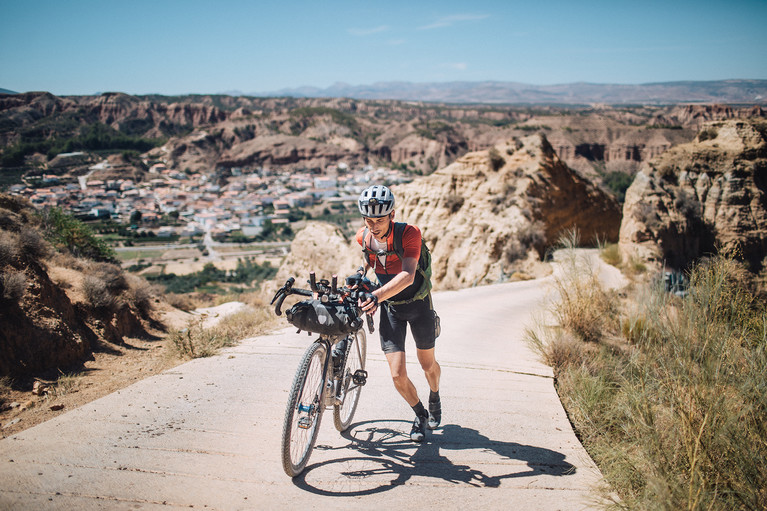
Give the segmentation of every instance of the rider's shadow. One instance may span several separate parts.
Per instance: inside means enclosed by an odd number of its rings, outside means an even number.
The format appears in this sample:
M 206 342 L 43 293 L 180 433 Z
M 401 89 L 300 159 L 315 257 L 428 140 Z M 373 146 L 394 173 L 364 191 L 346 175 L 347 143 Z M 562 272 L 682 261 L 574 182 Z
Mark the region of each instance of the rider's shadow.
M 494 441 L 473 429 L 449 424 L 428 435 L 426 443 L 415 444 L 403 433 L 396 428 L 386 425 L 396 421 L 370 421 L 356 424 L 343 435 L 351 444 L 341 447 L 324 449 L 341 450 L 353 450 L 360 454 L 326 461 L 309 466 L 304 474 L 293 480 L 298 486 L 315 493 L 343 496 L 372 494 L 386 491 L 404 483 L 412 477 L 431 477 L 455 484 L 465 484 L 478 487 L 499 487 L 502 480 L 543 475 L 554 476 L 565 476 L 575 474 L 576 468 L 565 460 L 564 454 L 548 449 L 511 442 Z M 493 453 L 500 458 L 499 463 L 491 463 L 495 467 L 501 467 L 505 473 L 511 466 L 512 472 L 493 475 L 487 474 L 477 468 L 455 462 L 448 457 L 450 451 L 473 450 Z M 313 471 L 340 471 L 340 477 L 348 480 L 349 484 L 320 488 L 320 483 L 314 483 Z M 503 459 L 525 463 L 503 463 Z

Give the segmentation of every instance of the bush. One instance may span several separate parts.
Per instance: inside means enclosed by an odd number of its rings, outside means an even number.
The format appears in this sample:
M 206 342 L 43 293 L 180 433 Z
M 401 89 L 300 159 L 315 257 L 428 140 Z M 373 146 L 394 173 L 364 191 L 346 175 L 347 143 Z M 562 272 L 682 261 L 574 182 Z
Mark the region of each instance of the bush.
M 114 252 L 104 241 L 97 238 L 88 226 L 57 208 L 50 208 L 42 211 L 41 218 L 46 238 L 52 243 L 66 249 L 77 257 L 83 257 L 97 261 L 116 263 Z
M 504 158 L 497 149 L 494 147 L 489 150 L 488 155 L 491 169 L 496 172 L 502 168 L 505 163 L 505 159 Z
M 613 266 L 617 267 L 621 265 L 622 261 L 622 257 L 620 252 L 619 245 L 615 243 L 610 243 L 600 247 L 600 257 L 607 263 Z
M 445 207 L 452 213 L 456 213 L 461 208 L 464 203 L 465 199 L 461 196 L 456 194 L 451 194 L 446 197 L 445 202 Z
M 20 241 L 18 235 L 9 231 L 0 230 L 0 264 L 9 264 L 18 256 L 20 249 Z
M 28 226 L 26 226 L 19 232 L 20 243 L 23 250 L 28 256 L 37 259 L 47 257 L 50 253 L 50 248 L 48 244 L 36 229 Z
M 118 294 L 128 289 L 129 288 L 125 273 L 123 271 L 120 267 L 114 264 L 106 263 L 92 263 L 88 269 L 93 276 L 104 282 L 107 289 L 114 294 Z
M 168 304 L 178 309 L 185 311 L 190 311 L 196 309 L 196 304 L 187 294 L 169 293 L 164 295 L 166 300 Z
M 626 191 L 633 181 L 634 177 L 627 173 L 614 171 L 606 174 L 603 178 L 603 183 L 614 195 L 617 201 L 622 204 L 625 200 L 625 195 Z
M 0 290 L 4 299 L 15 302 L 18 302 L 22 300 L 26 292 L 27 284 L 27 279 L 26 274 L 22 271 L 11 270 L 0 275 Z
M 128 287 L 127 293 L 129 301 L 132 303 L 143 317 L 147 318 L 153 307 L 155 297 L 159 295 L 161 291 L 157 286 L 153 286 L 145 280 L 134 275 L 127 275 Z
M 708 128 L 701 130 L 698 134 L 698 141 L 701 142 L 708 140 L 711 140 L 717 138 L 718 134 L 717 130 L 714 128 Z
M 83 280 L 83 292 L 87 302 L 93 307 L 98 309 L 115 310 L 119 303 L 118 299 L 110 290 L 106 282 L 98 277 L 93 275 L 86 275 Z

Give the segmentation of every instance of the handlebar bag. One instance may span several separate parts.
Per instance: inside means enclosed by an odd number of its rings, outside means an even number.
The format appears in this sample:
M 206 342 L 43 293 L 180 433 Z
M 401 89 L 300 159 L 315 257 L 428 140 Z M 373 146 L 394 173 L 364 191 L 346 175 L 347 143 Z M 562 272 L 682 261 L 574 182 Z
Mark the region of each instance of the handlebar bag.
M 333 336 L 344 335 L 358 330 L 362 325 L 362 321 L 355 313 L 352 307 L 347 302 L 328 302 L 324 303 L 317 299 L 307 299 L 294 304 L 286 313 L 287 321 L 299 329 L 315 333 Z

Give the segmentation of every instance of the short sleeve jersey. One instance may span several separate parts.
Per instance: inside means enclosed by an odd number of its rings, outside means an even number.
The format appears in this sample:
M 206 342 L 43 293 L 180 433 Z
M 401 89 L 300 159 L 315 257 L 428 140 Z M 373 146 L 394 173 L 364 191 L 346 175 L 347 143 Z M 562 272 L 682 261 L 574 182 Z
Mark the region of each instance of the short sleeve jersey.
M 379 257 L 373 254 L 366 254 L 368 264 L 373 268 L 381 284 L 385 284 L 394 278 L 393 277 L 402 271 L 402 265 L 399 257 L 395 254 L 388 255 L 385 260 L 385 264 L 381 264 Z M 411 258 L 419 260 L 422 241 L 421 233 L 417 226 L 410 225 L 406 225 L 402 236 L 403 258 Z M 360 246 L 365 246 L 375 252 L 375 248 L 372 244 L 373 240 L 372 234 L 368 232 L 367 240 L 363 240 L 365 229 L 364 226 L 356 233 L 356 239 Z M 420 286 L 417 277 L 413 284 L 404 290 L 398 295 L 414 294 Z M 393 251 L 394 230 L 393 225 L 387 238 L 387 251 Z M 393 300 L 398 297 L 392 297 Z

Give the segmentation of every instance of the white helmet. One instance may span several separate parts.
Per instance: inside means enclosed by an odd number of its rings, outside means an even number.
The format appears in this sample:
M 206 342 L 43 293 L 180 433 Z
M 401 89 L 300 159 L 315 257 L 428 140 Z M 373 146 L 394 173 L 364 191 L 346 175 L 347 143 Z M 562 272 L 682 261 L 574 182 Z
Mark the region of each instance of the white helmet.
M 358 200 L 358 207 L 362 216 L 367 217 L 382 217 L 386 216 L 393 211 L 395 202 L 394 197 L 390 190 L 386 186 L 378 185 L 373 185 L 363 191 Z

